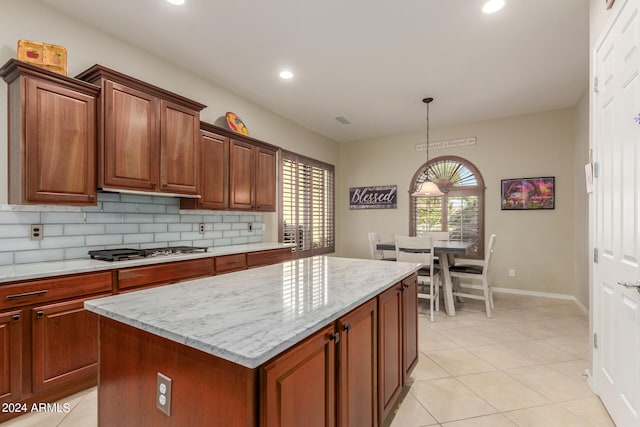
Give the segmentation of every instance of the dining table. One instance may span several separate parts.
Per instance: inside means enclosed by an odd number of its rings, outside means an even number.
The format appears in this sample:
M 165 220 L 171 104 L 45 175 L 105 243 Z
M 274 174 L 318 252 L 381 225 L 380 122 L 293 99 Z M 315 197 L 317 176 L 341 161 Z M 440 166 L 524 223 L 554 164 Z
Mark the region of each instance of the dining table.
M 456 316 L 453 294 L 453 282 L 450 274 L 449 267 L 454 264 L 456 255 L 465 255 L 474 244 L 476 242 L 447 241 L 446 240 L 433 240 L 434 250 L 434 255 L 438 257 L 440 268 L 443 278 L 443 285 L 444 305 L 446 314 L 450 316 Z M 392 251 L 396 251 L 395 242 L 381 242 L 376 245 L 376 250 Z

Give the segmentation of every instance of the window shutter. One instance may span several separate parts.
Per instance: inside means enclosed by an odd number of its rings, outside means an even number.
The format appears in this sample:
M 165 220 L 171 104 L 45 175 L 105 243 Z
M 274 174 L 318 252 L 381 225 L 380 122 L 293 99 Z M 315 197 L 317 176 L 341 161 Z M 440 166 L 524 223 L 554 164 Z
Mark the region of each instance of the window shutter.
M 294 251 L 300 257 L 332 252 L 334 251 L 335 229 L 334 225 L 335 211 L 334 193 L 335 189 L 334 167 L 293 153 L 283 152 L 282 168 L 281 227 L 281 242 L 295 244 Z

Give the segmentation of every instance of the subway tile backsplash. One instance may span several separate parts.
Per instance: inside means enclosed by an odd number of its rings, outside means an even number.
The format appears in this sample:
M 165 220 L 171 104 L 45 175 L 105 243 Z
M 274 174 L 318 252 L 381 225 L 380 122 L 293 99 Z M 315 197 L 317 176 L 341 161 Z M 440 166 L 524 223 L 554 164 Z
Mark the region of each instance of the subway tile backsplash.
M 0 265 L 79 259 L 88 258 L 88 250 L 128 247 L 139 249 L 168 246 L 190 245 L 197 246 L 223 246 L 263 242 L 263 222 L 261 213 L 197 211 L 193 213 L 179 210 L 179 199 L 171 198 L 111 193 L 99 193 L 97 206 L 77 208 L 71 207 L 0 205 Z M 43 239 L 39 241 L 29 240 L 30 224 L 43 224 Z M 205 223 L 205 234 L 198 233 L 200 223 Z M 251 222 L 253 231 L 248 231 Z

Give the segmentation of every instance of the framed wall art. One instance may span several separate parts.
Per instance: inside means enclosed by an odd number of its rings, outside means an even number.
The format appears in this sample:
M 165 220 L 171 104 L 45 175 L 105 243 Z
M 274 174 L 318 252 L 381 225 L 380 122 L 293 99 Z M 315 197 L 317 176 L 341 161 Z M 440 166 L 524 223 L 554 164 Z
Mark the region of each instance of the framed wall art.
M 542 210 L 555 209 L 555 177 L 537 177 L 535 178 L 528 178 L 506 179 L 501 180 L 501 210 Z
M 389 185 L 387 186 L 352 187 L 349 189 L 350 205 L 350 209 L 397 209 L 397 185 Z

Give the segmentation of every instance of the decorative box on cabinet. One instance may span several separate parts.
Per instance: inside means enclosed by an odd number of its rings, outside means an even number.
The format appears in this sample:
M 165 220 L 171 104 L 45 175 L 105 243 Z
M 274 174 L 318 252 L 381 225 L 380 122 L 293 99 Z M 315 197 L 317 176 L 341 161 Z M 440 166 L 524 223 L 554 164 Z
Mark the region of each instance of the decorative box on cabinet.
M 0 70 L 0 74 L 8 84 L 9 126 L 9 204 L 42 204 L 93 205 L 97 204 L 95 175 L 96 167 L 96 100 L 100 90 L 97 86 L 61 75 L 17 60 L 11 59 Z
M 198 195 L 199 150 L 199 112 L 206 106 L 118 72 L 99 65 L 94 66 L 80 74 L 77 78 L 97 84 L 102 88 L 98 111 L 99 122 L 98 143 L 98 187 L 105 189 L 151 192 L 194 196 Z

